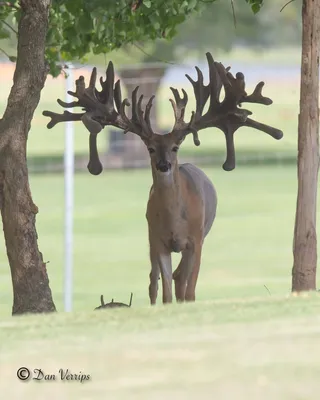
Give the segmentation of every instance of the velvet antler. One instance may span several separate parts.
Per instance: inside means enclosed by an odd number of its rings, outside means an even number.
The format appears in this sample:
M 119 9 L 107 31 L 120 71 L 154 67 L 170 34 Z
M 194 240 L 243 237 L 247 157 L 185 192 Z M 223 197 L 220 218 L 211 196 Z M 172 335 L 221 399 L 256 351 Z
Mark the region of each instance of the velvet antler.
M 198 131 L 211 127 L 216 127 L 224 132 L 226 139 L 227 156 L 223 168 L 228 171 L 235 169 L 235 157 L 234 140 L 233 136 L 236 130 L 243 126 L 247 126 L 259 130 L 263 131 L 276 139 L 281 139 L 283 135 L 282 131 L 272 127 L 253 120 L 247 117 L 253 113 L 248 110 L 240 108 L 242 103 L 257 103 L 267 105 L 272 104 L 272 100 L 262 95 L 263 82 L 258 83 L 252 94 L 248 96 L 245 90 L 245 84 L 244 75 L 239 72 L 235 77 L 229 72 L 230 68 L 226 68 L 220 63 L 215 62 L 210 53 L 206 53 L 209 69 L 209 84 L 204 86 L 203 79 L 203 75 L 200 69 L 196 67 L 198 80 L 194 81 L 189 75 L 185 75 L 192 84 L 196 101 L 196 111 L 192 112 L 191 118 L 189 122 L 184 122 L 184 114 L 188 99 L 186 92 L 183 89 L 183 97 L 181 98 L 177 90 L 171 88 L 176 102 L 171 100 L 175 116 L 175 123 L 171 134 L 176 135 L 178 139 L 182 141 L 188 133 L 192 133 L 194 138 L 194 144 L 199 145 Z M 220 101 L 220 96 L 222 88 L 224 88 L 225 94 L 224 100 Z M 209 99 L 209 106 L 207 112 L 203 114 L 204 108 Z
M 234 132 L 241 127 L 246 126 L 265 132 L 277 140 L 283 137 L 282 131 L 249 118 L 252 112 L 241 107 L 242 103 L 257 103 L 265 105 L 271 105 L 273 100 L 262 95 L 263 81 L 257 84 L 252 94 L 248 95 L 245 90 L 245 79 L 242 73 L 238 72 L 234 78 L 230 71 L 230 67 L 226 68 L 220 63 L 214 61 L 210 53 L 206 53 L 209 69 L 209 85 L 204 85 L 202 71 L 196 66 L 197 80 L 193 80 L 189 75 L 185 75 L 192 84 L 196 103 L 196 110 L 192 112 L 190 122 L 185 122 L 184 117 L 188 99 L 187 93 L 182 89 L 183 96 L 181 97 L 177 89 L 171 88 L 175 100 L 170 99 L 174 111 L 175 121 L 171 134 L 176 136 L 177 141 L 183 141 L 187 134 L 192 133 L 195 145 L 200 145 L 198 134 L 200 130 L 212 127 L 218 128 L 224 132 L 226 140 L 227 157 L 223 167 L 227 172 L 235 168 Z M 86 89 L 83 75 L 76 82 L 76 92 L 67 92 L 79 100 L 68 103 L 58 100 L 59 105 L 66 108 L 82 107 L 83 113 L 74 114 L 66 111 L 61 115 L 50 111 L 44 111 L 42 114 L 51 118 L 47 126 L 49 130 L 59 122 L 72 121 L 82 121 L 90 133 L 89 145 L 90 157 L 88 168 L 91 173 L 96 175 L 101 173 L 102 167 L 98 154 L 96 139 L 97 135 L 105 126 L 110 125 L 123 129 L 125 133 L 129 131 L 139 136 L 145 140 L 154 134 L 150 121 L 150 113 L 154 96 L 150 98 L 144 110 L 142 108 L 143 94 L 138 98 L 137 94 L 139 87 L 134 88 L 131 98 L 132 117 L 128 118 L 124 108 L 131 105 L 127 98 L 122 100 L 120 83 L 119 79 L 114 85 L 114 68 L 112 62 L 109 62 L 106 74 L 106 80 L 100 79 L 102 91 L 97 91 L 96 86 L 97 71 L 94 67 L 91 76 L 89 85 Z M 224 99 L 220 101 L 220 95 L 223 87 L 225 94 Z M 209 101 L 208 110 L 204 114 L 204 108 Z
M 91 75 L 89 86 L 85 87 L 84 77 L 80 76 L 76 81 L 76 92 L 67 92 L 79 100 L 69 103 L 64 102 L 59 99 L 57 100 L 58 104 L 65 108 L 82 107 L 84 112 L 77 114 L 66 111 L 62 114 L 58 114 L 50 111 L 44 111 L 43 115 L 52 118 L 46 127 L 50 129 L 60 122 L 73 121 L 82 121 L 90 133 L 89 144 L 90 159 L 88 164 L 88 168 L 91 174 L 97 175 L 101 173 L 102 169 L 102 165 L 99 159 L 96 140 L 98 134 L 106 125 L 111 125 L 124 130 L 125 133 L 129 131 L 138 135 L 143 138 L 147 137 L 154 134 L 151 127 L 150 120 L 150 113 L 154 96 L 149 99 L 144 111 L 142 108 L 143 95 L 137 98 L 138 86 L 132 93 L 132 97 L 131 101 L 132 109 L 132 117 L 128 118 L 125 111 L 125 106 L 130 106 L 130 102 L 127 98 L 122 101 L 121 89 L 119 79 L 114 85 L 114 70 L 113 63 L 109 62 L 106 74 L 106 80 L 100 79 L 102 90 L 98 91 L 96 88 L 97 70 L 93 68 Z

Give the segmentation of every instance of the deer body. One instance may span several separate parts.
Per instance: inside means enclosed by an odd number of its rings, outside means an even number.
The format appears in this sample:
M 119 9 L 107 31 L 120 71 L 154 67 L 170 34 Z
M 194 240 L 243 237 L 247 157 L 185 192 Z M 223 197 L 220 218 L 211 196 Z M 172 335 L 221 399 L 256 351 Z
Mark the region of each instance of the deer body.
M 148 221 L 151 269 L 150 277 L 149 294 L 151 304 L 156 304 L 159 277 L 161 273 L 163 294 L 163 303 L 172 302 L 172 276 L 175 281 L 175 293 L 177 301 L 195 301 L 195 289 L 200 266 L 202 246 L 205 238 L 211 228 L 216 215 L 217 199 L 215 188 L 203 171 L 191 164 L 181 164 L 164 176 L 152 167 L 153 183 L 150 193 L 146 216 Z M 172 275 L 171 252 L 182 253 L 182 258 L 176 271 Z
M 82 121 L 90 133 L 88 170 L 94 175 L 100 175 L 102 168 L 97 149 L 97 135 L 106 126 L 110 125 L 138 135 L 147 147 L 150 154 L 153 179 L 153 185 L 150 192 L 146 216 L 148 221 L 151 267 L 149 293 L 151 303 L 155 305 L 158 288 L 158 280 L 161 273 L 163 293 L 163 303 L 172 302 L 172 278 L 175 282 L 175 294 L 178 301 L 195 300 L 195 289 L 200 266 L 201 254 L 204 239 L 210 230 L 216 214 L 217 198 L 213 185 L 203 172 L 191 164 L 178 165 L 177 154 L 179 147 L 188 134 L 192 134 L 195 146 L 200 146 L 198 132 L 210 127 L 220 129 L 225 134 L 227 157 L 222 169 L 229 171 L 235 169 L 234 133 L 241 127 L 248 127 L 262 131 L 279 141 L 283 136 L 282 131 L 249 118 L 252 112 L 241 107 L 243 103 L 272 104 L 272 100 L 261 93 L 265 82 L 259 82 L 249 96 L 245 90 L 245 77 L 240 71 L 235 76 L 220 63 L 214 61 L 210 53 L 206 53 L 208 63 L 209 81 L 205 86 L 202 71 L 196 66 L 197 81 L 186 75 L 192 86 L 196 102 L 196 106 L 189 121 L 185 121 L 185 112 L 189 97 L 183 88 L 181 97 L 177 89 L 170 88 L 175 99 L 170 99 L 173 108 L 175 121 L 171 132 L 161 136 L 153 132 L 150 119 L 150 113 L 154 96 L 150 98 L 146 106 L 142 107 L 143 96 L 137 97 L 138 87 L 131 94 L 131 104 L 127 98 L 122 99 L 120 81 L 115 82 L 113 62 L 109 62 L 105 81 L 100 77 L 101 91 L 96 89 L 97 69 L 93 69 L 88 87 L 85 86 L 84 77 L 76 79 L 76 92 L 67 92 L 79 100 L 68 103 L 58 100 L 59 105 L 66 108 L 81 107 L 83 113 L 71 113 L 66 111 L 62 114 L 44 110 L 43 115 L 52 118 L 46 127 L 51 128 L 59 122 L 68 121 Z M 171 252 L 182 252 L 182 259 L 172 275 Z M 131 116 L 126 115 L 126 107 L 131 106 Z M 224 95 L 221 101 L 221 91 L 223 87 Z

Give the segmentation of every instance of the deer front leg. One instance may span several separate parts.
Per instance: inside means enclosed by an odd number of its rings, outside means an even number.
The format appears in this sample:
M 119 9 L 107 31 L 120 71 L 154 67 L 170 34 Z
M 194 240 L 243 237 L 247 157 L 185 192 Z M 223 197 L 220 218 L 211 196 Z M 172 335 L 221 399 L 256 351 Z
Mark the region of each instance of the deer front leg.
M 149 296 L 151 305 L 155 305 L 156 303 L 157 296 L 158 292 L 158 282 L 160 274 L 160 267 L 157 255 L 155 251 L 151 248 L 150 250 L 151 270 L 150 274 L 149 275 L 150 280 L 149 289 Z
M 187 286 L 187 282 L 189 277 L 192 272 L 195 262 L 195 254 L 194 245 L 191 243 L 189 243 L 187 248 L 182 251 L 182 257 L 180 262 L 177 268 L 174 272 L 173 277 L 175 284 L 175 294 L 177 302 L 183 302 L 185 299 L 185 295 Z
M 166 250 L 158 254 L 161 276 L 162 283 L 163 297 L 163 303 L 172 303 L 172 266 L 171 253 Z
M 150 275 L 150 281 L 149 292 L 151 304 L 155 304 L 156 296 L 157 298 L 158 283 L 159 273 L 161 273 L 162 286 L 163 294 L 163 303 L 172 303 L 172 267 L 171 254 L 163 245 L 159 246 L 155 246 L 151 244 L 150 247 L 150 256 L 151 260 L 152 268 Z M 154 301 L 154 303 L 151 302 Z

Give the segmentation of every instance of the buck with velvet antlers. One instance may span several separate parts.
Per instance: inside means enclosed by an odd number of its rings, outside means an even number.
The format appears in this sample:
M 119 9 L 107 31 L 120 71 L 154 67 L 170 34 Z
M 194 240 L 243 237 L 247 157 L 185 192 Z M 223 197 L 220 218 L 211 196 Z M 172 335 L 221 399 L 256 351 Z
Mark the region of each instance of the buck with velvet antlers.
M 114 85 L 114 69 L 111 61 L 108 66 L 105 81 L 100 77 L 102 91 L 97 91 L 96 86 L 97 71 L 94 67 L 91 76 L 89 86 L 85 87 L 84 78 L 80 77 L 76 82 L 76 93 L 68 92 L 79 100 L 68 104 L 58 99 L 59 104 L 66 108 L 79 106 L 83 108 L 83 113 L 74 114 L 67 111 L 60 115 L 46 110 L 42 114 L 52 118 L 46 127 L 51 128 L 58 122 L 81 120 L 90 132 L 89 146 L 90 156 L 88 167 L 91 174 L 97 175 L 101 173 L 102 166 L 98 156 L 96 136 L 105 126 L 110 125 L 136 134 L 143 140 L 150 154 L 153 182 L 150 192 L 146 216 L 148 221 L 151 265 L 149 293 L 151 305 L 156 303 L 159 277 L 161 273 L 164 304 L 172 302 L 172 278 L 175 283 L 175 294 L 177 301 L 194 301 L 196 284 L 200 267 L 202 246 L 205 238 L 211 228 L 215 218 L 217 205 L 217 196 L 213 185 L 209 179 L 202 171 L 192 164 L 178 164 L 177 153 L 181 144 L 189 133 L 192 133 L 194 144 L 199 145 L 198 131 L 214 126 L 225 132 L 227 156 L 223 166 L 224 170 L 229 171 L 235 168 L 235 155 L 233 135 L 238 128 L 245 126 L 263 131 L 276 139 L 282 138 L 283 134 L 280 130 L 250 119 L 251 111 L 240 108 L 242 103 L 258 103 L 266 105 L 272 104 L 272 100 L 262 95 L 263 81 L 258 84 L 251 95 L 247 95 L 245 88 L 245 81 L 242 73 L 237 73 L 235 77 L 220 63 L 214 61 L 210 53 L 206 53 L 209 70 L 209 83 L 204 85 L 202 72 L 196 67 L 198 77 L 197 82 L 186 75 L 193 87 L 196 103 L 196 109 L 192 114 L 189 122 L 185 122 L 184 118 L 188 97 L 183 88 L 181 97 L 177 89 L 171 88 L 174 98 L 171 102 L 175 117 L 175 123 L 171 132 L 164 135 L 154 134 L 150 122 L 150 112 L 154 95 L 149 101 L 143 111 L 142 106 L 143 95 L 137 98 L 138 86 L 132 93 L 131 109 L 132 115 L 128 117 L 125 110 L 126 106 L 130 106 L 128 99 L 122 99 L 119 79 Z M 172 275 L 171 252 L 182 252 L 182 259 Z M 220 99 L 221 89 L 224 88 L 224 99 Z M 207 110 L 204 114 L 204 107 L 209 102 Z

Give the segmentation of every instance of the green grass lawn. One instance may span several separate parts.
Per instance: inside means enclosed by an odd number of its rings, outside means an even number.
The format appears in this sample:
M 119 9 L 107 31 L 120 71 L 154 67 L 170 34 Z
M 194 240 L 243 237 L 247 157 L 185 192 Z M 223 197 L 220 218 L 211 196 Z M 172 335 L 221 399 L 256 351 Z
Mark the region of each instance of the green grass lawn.
M 305 298 L 289 298 L 292 261 L 292 238 L 296 190 L 296 172 L 294 167 L 241 167 L 228 174 L 218 167 L 205 170 L 216 185 L 219 200 L 217 219 L 205 244 L 195 304 L 149 307 L 147 291 L 149 270 L 147 228 L 144 215 L 151 178 L 150 171 L 106 172 L 97 177 L 79 173 L 75 178 L 74 253 L 74 313 L 63 314 L 63 180 L 61 175 L 31 175 L 33 197 L 40 210 L 37 220 L 40 248 L 48 265 L 51 287 L 59 313 L 55 315 L 11 317 L 12 294 L 10 277 L 3 241 L 1 245 L 0 279 L 0 382 L 1 392 L 10 392 L 12 398 L 111 399 L 192 399 L 197 396 L 202 399 L 257 399 L 302 400 L 311 398 L 320 387 L 319 297 L 315 295 Z M 91 374 L 91 381 L 81 384 L 77 382 L 18 382 L 15 371 L 22 366 L 42 369 L 49 374 L 58 374 L 59 368 L 69 368 L 70 372 Z M 103 293 L 106 301 L 112 299 L 128 302 L 131 290 L 134 294 L 132 310 L 92 311 L 99 303 L 99 296 Z
M 212 230 L 205 243 L 197 296 L 199 300 L 233 297 L 269 296 L 265 284 L 273 295 L 283 295 L 290 291 L 290 276 L 292 264 L 292 240 L 296 194 L 296 172 L 294 167 L 246 167 L 242 166 L 229 173 L 219 168 L 204 169 L 215 184 L 218 195 L 218 214 Z M 75 181 L 74 247 L 74 307 L 76 311 L 93 309 L 99 302 L 99 296 L 103 293 L 106 299 L 113 297 L 120 301 L 127 301 L 131 291 L 134 295 L 133 305 L 138 306 L 146 304 L 149 267 L 147 229 L 145 214 L 148 193 L 151 182 L 151 173 L 147 170 L 106 172 L 96 177 L 86 174 L 76 174 Z M 45 261 L 49 261 L 47 266 L 55 299 L 58 309 L 62 310 L 63 272 L 63 228 L 64 206 L 63 201 L 64 185 L 62 175 L 36 175 L 31 177 L 31 184 L 34 200 L 40 211 L 37 217 L 39 244 Z M 11 294 L 9 271 L 3 243 L 1 243 L 0 271 L 1 275 L 0 291 L 1 301 L 0 314 L 10 314 Z M 179 258 L 175 254 L 175 263 Z
M 175 305 L 167 307 L 138 307 L 128 310 L 121 310 L 13 318 L 0 322 L 1 353 L 0 357 L 1 393 L 10 393 L 10 397 L 16 399 L 124 399 L 148 400 L 153 399 L 198 399 L 277 400 L 307 400 L 315 397 L 320 388 L 319 295 L 304 298 L 266 297 L 200 302 L 189 305 Z M 20 383 L 15 372 L 22 366 L 32 370 L 41 369 L 44 374 L 56 374 L 56 381 L 49 382 L 32 380 Z M 59 372 L 61 368 L 75 374 L 90 374 L 90 380 L 83 382 L 61 381 Z

